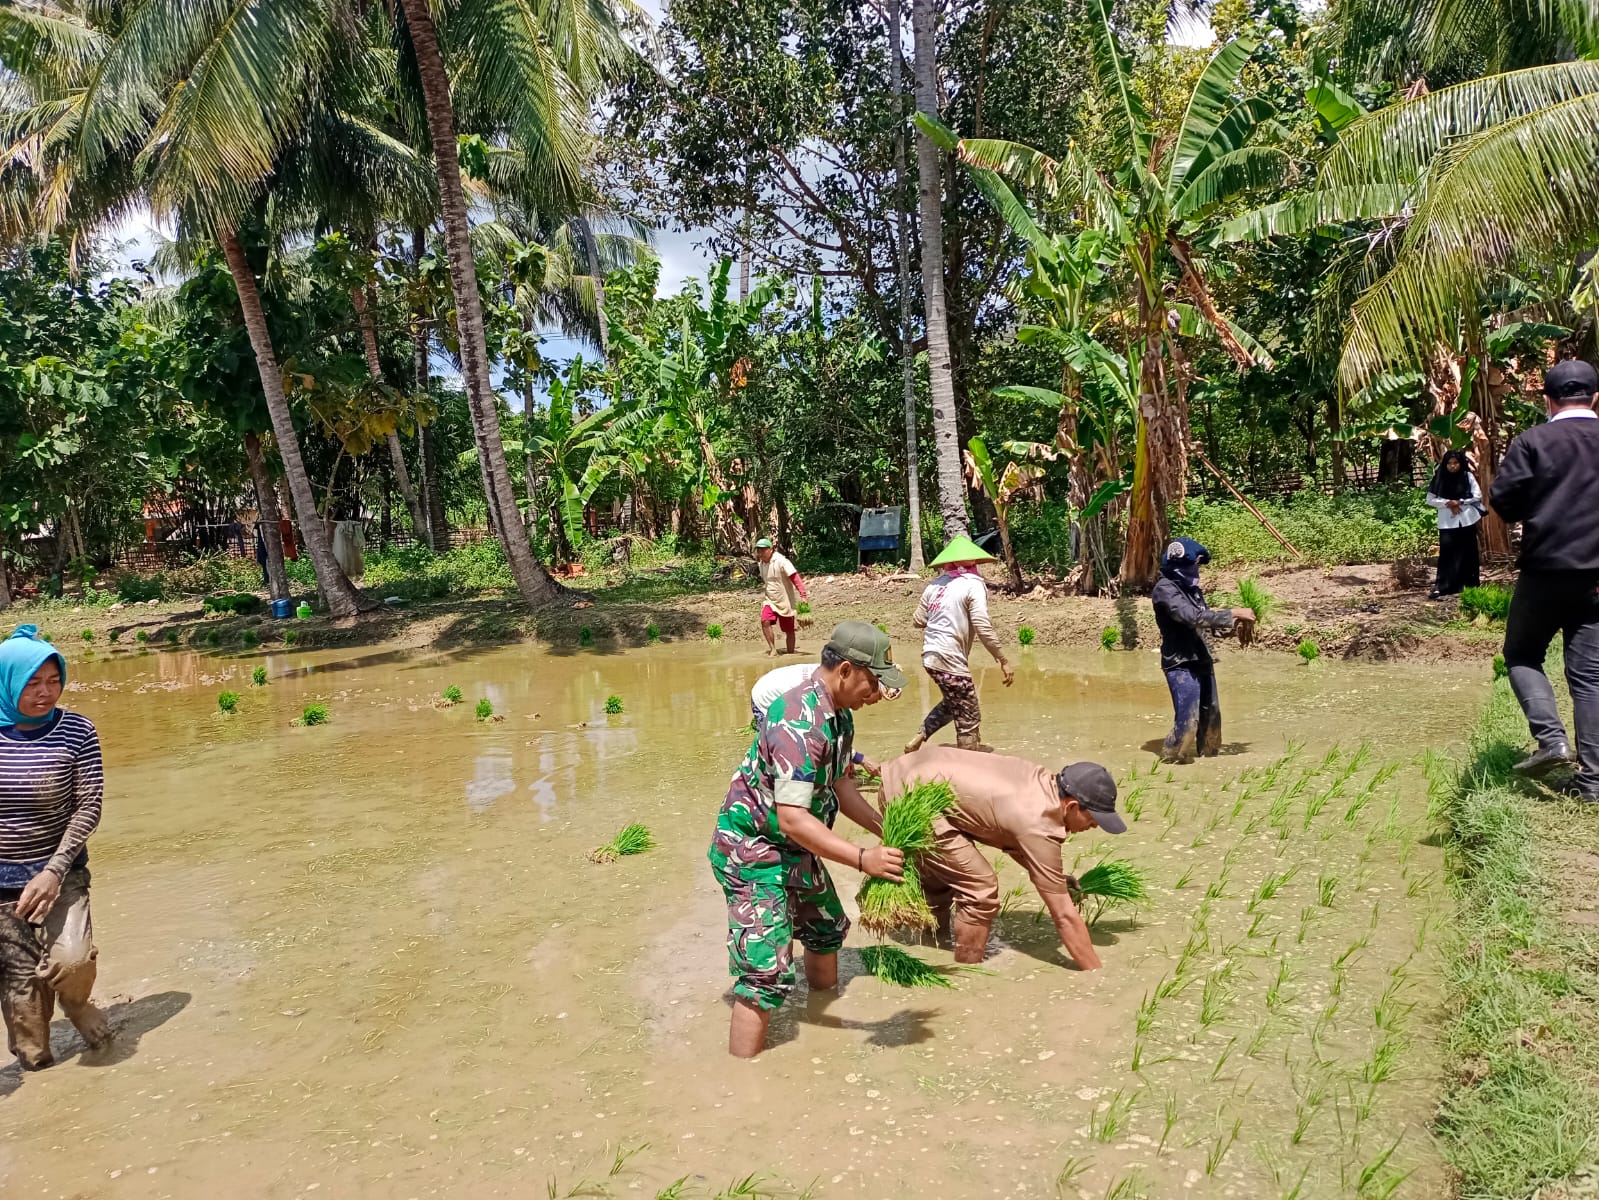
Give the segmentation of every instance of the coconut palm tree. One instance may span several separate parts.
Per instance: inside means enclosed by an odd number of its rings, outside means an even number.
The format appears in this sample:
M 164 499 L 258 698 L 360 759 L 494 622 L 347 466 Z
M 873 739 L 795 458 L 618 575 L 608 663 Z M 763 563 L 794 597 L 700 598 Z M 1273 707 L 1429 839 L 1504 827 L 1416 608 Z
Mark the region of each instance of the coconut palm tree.
M 912 335 L 912 309 L 910 261 L 911 220 L 908 205 L 906 124 L 910 114 L 906 109 L 905 72 L 900 0 L 888 0 L 886 21 L 893 62 L 892 91 L 898 111 L 894 147 L 895 243 L 898 280 L 900 349 L 905 417 L 906 445 L 908 569 L 919 573 L 925 566 L 921 527 L 921 494 L 917 415 L 915 358 L 911 351 Z
M 468 84 L 467 109 L 484 109 L 502 118 L 506 132 L 528 155 L 527 167 L 549 195 L 577 196 L 581 191 L 579 142 L 590 94 L 627 53 L 611 10 L 603 4 L 543 6 L 519 1 L 463 0 L 451 14 L 459 58 L 472 69 L 459 75 Z M 445 248 L 454 298 L 460 358 L 478 451 L 483 465 L 489 510 L 519 589 L 530 604 L 545 605 L 558 600 L 563 592 L 536 559 L 519 520 L 490 377 L 487 338 L 475 267 L 467 202 L 460 167 L 451 77 L 429 0 L 401 0 L 400 11 L 421 88 L 437 178 Z
M 1128 523 L 1119 576 L 1124 587 L 1147 588 L 1154 580 L 1168 528 L 1168 509 L 1184 498 L 1190 439 L 1185 398 L 1189 369 L 1178 336 L 1204 333 L 1215 337 L 1242 370 L 1263 363 L 1257 344 L 1218 312 L 1206 284 L 1201 235 L 1208 219 L 1222 204 L 1253 189 L 1279 186 L 1287 175 L 1288 159 L 1281 149 L 1251 142 L 1275 111 L 1262 97 L 1239 97 L 1238 76 L 1259 42 L 1250 36 L 1232 40 L 1217 50 L 1195 83 L 1175 139 L 1158 138 L 1132 84 L 1129 61 L 1112 26 L 1109 0 L 1092 0 L 1090 25 L 1098 83 L 1108 102 L 1106 117 L 1115 157 L 1114 173 L 1101 171 L 1075 144 L 1057 161 L 1027 146 L 990 139 L 962 139 L 960 157 L 977 169 L 977 183 L 1019 235 L 1030 241 L 1026 212 L 989 172 L 999 172 L 1038 192 L 1067 224 L 1077 215 L 1104 234 L 1132 281 L 1136 311 L 1135 345 L 1140 374 L 1137 435 Z M 937 127 L 919 117 L 919 124 L 937 136 Z M 1171 300 L 1173 292 L 1187 293 L 1188 303 Z
M 325 606 L 336 616 L 354 615 L 363 605 L 362 597 L 340 570 L 320 522 L 241 227 L 257 209 L 280 150 L 301 126 L 335 35 L 333 11 L 318 0 L 200 0 L 146 0 L 130 8 L 92 4 L 43 5 L 27 10 L 4 8 L 5 37 L 20 54 L 6 60 L 16 82 L 4 120 L 5 162 L 26 162 L 34 182 L 32 213 L 41 228 L 87 230 L 142 200 L 188 238 L 210 236 L 220 245 L 235 284 L 303 540 L 312 558 Z
M 963 467 L 958 432 L 944 283 L 942 155 L 938 146 L 925 129 L 917 135 L 922 274 L 929 385 L 941 510 L 945 536 L 951 538 L 968 534 Z M 936 119 L 939 110 L 936 73 L 937 0 L 912 0 L 915 95 L 918 111 Z

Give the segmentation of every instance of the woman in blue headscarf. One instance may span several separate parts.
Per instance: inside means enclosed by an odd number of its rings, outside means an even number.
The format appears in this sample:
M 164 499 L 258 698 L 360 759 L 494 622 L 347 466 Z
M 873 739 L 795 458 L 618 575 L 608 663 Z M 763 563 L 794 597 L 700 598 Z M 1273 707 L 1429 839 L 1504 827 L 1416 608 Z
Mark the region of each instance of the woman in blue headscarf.
M 1213 756 L 1221 749 L 1221 729 L 1213 660 L 1204 632 L 1237 633 L 1246 645 L 1253 630 L 1254 613 L 1248 608 L 1209 609 L 1199 583 L 1199 567 L 1211 559 L 1208 550 L 1194 539 L 1178 538 L 1169 544 L 1161 560 L 1161 577 L 1151 593 L 1155 616 L 1161 636 L 1161 663 L 1173 701 L 1175 722 L 1162 747 L 1162 761 L 1188 763 L 1198 755 Z
M 10 1048 L 27 1071 L 51 1066 L 50 1025 L 56 1000 L 91 1049 L 105 1043 L 112 1033 L 102 1013 L 89 1001 L 97 970 L 90 915 L 86 841 L 100 819 L 103 785 L 101 752 L 96 729 L 88 719 L 57 706 L 66 681 L 65 658 L 32 625 L 22 625 L 0 647 L 0 1004 Z

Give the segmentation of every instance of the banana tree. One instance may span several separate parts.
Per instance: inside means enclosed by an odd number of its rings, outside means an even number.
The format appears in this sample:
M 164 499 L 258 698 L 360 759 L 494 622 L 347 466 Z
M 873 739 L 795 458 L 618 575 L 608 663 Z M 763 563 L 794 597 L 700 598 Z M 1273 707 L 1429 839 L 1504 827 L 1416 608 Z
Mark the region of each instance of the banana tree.
M 982 438 L 972 437 L 963 456 L 965 472 L 972 485 L 983 490 L 993 504 L 1011 591 L 1018 593 L 1025 587 L 1020 568 L 1010 537 L 1009 516 L 1012 505 L 1018 497 L 1033 490 L 1044 472 L 1041 468 L 1027 463 L 1009 462 L 997 476 L 993 461 Z
M 614 414 L 607 408 L 575 420 L 576 401 L 589 385 L 585 365 L 581 357 L 573 361 L 564 377 L 553 378 L 549 386 L 549 406 L 543 434 L 530 433 L 528 448 L 543 477 L 550 482 L 557 519 L 552 526 L 563 563 L 572 561 L 582 537 L 584 510 L 600 486 L 617 473 L 620 462 L 610 450 L 607 426 Z
M 747 538 L 731 502 L 735 496 L 715 449 L 729 410 L 730 394 L 748 385 L 748 361 L 743 355 L 751 333 L 781 290 L 777 280 L 761 279 L 742 302 L 729 297 L 730 258 L 724 258 L 709 273 L 705 304 L 691 288 L 672 307 L 648 298 L 646 316 L 639 329 L 630 328 L 613 317 L 609 328 L 613 349 L 619 353 L 618 371 L 632 380 L 637 393 L 633 399 L 685 443 L 686 459 L 695 463 L 703 509 L 713 515 L 715 544 L 722 552 L 748 553 Z M 675 322 L 657 318 L 675 316 Z
M 1189 439 L 1186 392 L 1190 369 L 1178 339 L 1184 333 L 1214 337 L 1242 370 L 1264 364 L 1259 346 L 1218 311 L 1205 280 L 1206 264 L 1200 249 L 1209 219 L 1224 204 L 1251 190 L 1282 185 L 1290 163 L 1282 149 L 1252 141 L 1271 124 L 1276 110 L 1264 98 L 1238 95 L 1240 73 L 1259 43 L 1255 37 L 1239 37 L 1220 47 L 1196 81 L 1175 139 L 1160 138 L 1132 85 L 1130 62 L 1113 30 L 1109 0 L 1092 0 L 1090 22 L 1095 70 L 1108 103 L 1106 117 L 1115 162 L 1113 172 L 1104 172 L 1074 143 L 1059 160 L 1019 143 L 990 139 L 962 139 L 956 148 L 985 194 L 1031 249 L 1046 236 L 999 176 L 1009 177 L 1043 199 L 1048 213 L 1063 224 L 1079 219 L 1100 233 L 1131 281 L 1136 318 L 1133 353 L 1140 365 L 1134 479 L 1120 578 L 1124 586 L 1145 588 L 1155 580 L 1158 552 L 1167 534 L 1167 509 L 1184 499 Z M 1172 300 L 1173 293 L 1186 294 L 1187 302 Z

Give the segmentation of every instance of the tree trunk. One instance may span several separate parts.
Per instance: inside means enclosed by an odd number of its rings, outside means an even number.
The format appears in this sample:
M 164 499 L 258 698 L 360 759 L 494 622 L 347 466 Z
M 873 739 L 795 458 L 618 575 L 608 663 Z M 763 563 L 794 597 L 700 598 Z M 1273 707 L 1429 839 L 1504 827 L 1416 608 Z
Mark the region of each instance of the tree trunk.
M 926 313 L 926 342 L 940 500 L 946 540 L 969 534 L 964 493 L 965 482 L 962 468 L 944 292 L 941 167 L 939 150 L 927 135 L 918 130 L 919 206 L 922 232 L 921 267 Z M 917 109 L 933 117 L 939 113 L 936 78 L 936 0 L 912 0 Z
M 449 551 L 450 543 L 447 516 L 438 478 L 438 457 L 435 434 L 430 434 L 426 426 L 419 424 L 418 431 L 421 496 L 428 545 L 436 552 Z M 412 316 L 413 366 L 418 396 L 427 397 L 430 393 L 430 341 L 427 317 L 418 297 Z M 412 232 L 414 266 L 419 276 L 422 259 L 426 251 L 426 230 L 417 227 Z
M 259 436 L 253 432 L 243 436 L 249 471 L 257 498 L 258 516 L 258 527 L 266 548 L 268 588 L 271 599 L 289 599 L 290 587 L 286 572 L 280 523 L 281 517 L 275 490 L 267 474 Z
M 449 83 L 428 0 L 402 0 L 424 94 L 427 118 L 440 190 L 440 206 L 453 293 L 456 303 L 459 345 L 466 391 L 485 479 L 487 507 L 501 538 L 512 575 L 525 602 L 540 608 L 560 601 L 564 592 L 536 559 L 516 513 L 516 505 L 500 432 L 499 419 L 491 384 L 484 325 L 459 162 Z
M 1168 506 L 1180 488 L 1185 463 L 1181 417 L 1174 413 L 1165 368 L 1166 311 L 1163 305 L 1151 304 L 1141 291 L 1139 304 L 1144 334 L 1144 347 L 1140 362 L 1137 443 L 1129 520 L 1120 573 L 1121 586 L 1128 591 L 1145 591 L 1152 586 L 1158 573 L 1159 556 L 1168 536 Z
M 1020 594 L 1025 586 L 1018 560 L 1011 542 L 1006 514 L 1003 508 L 996 504 L 995 508 L 997 528 L 1001 539 L 1002 553 L 1008 571 L 1008 585 L 1013 594 Z
M 718 492 L 718 498 L 713 507 L 713 543 L 727 553 L 745 555 L 749 552 L 748 541 L 730 501 L 726 499 L 730 489 L 712 445 L 705 433 L 700 429 L 697 434 L 708 477 Z
M 1484 500 L 1489 495 L 1498 467 L 1500 396 L 1495 393 L 1508 390 L 1502 373 L 1493 365 L 1484 352 L 1479 351 L 1478 360 L 1479 365 L 1473 379 L 1470 410 L 1478 417 L 1472 429 L 1472 444 L 1475 472 Z M 1488 559 L 1502 560 L 1510 557 L 1509 529 L 1493 508 L 1488 508 L 1480 524 L 1481 546 Z
M 0 543 L 0 612 L 11 607 L 12 600 L 4 554 L 3 543 Z
M 1341 493 L 1346 485 L 1347 480 L 1341 420 L 1342 415 L 1339 397 L 1335 391 L 1328 399 L 1327 409 L 1328 429 L 1328 439 L 1332 488 L 1335 493 Z M 1215 459 L 1217 455 L 1212 453 L 1211 458 Z
M 898 110 L 895 144 L 895 210 L 899 299 L 900 349 L 905 419 L 906 447 L 907 516 L 906 537 L 909 549 L 909 569 L 915 573 L 926 568 L 921 532 L 919 458 L 915 357 L 912 353 L 912 313 L 910 255 L 911 220 L 907 198 L 908 166 L 905 132 L 907 118 L 904 87 L 905 73 L 899 0 L 889 0 L 888 11 L 889 37 L 893 53 L 892 89 Z
M 313 562 L 321 598 L 329 613 L 336 617 L 353 616 L 370 605 L 344 574 L 334 558 L 328 538 L 317 513 L 311 482 L 305 468 L 254 275 L 236 232 L 230 228 L 220 231 L 220 241 L 234 282 L 247 331 L 257 361 L 258 371 L 302 540 Z
M 400 491 L 413 524 L 414 533 L 419 544 L 427 544 L 425 511 L 413 486 L 406 466 L 402 445 L 397 432 L 391 430 L 386 437 L 395 483 Z M 351 297 L 362 336 L 365 355 L 369 373 L 374 383 L 382 384 L 383 378 L 376 328 L 373 314 L 374 298 L 365 287 L 359 286 L 351 289 Z

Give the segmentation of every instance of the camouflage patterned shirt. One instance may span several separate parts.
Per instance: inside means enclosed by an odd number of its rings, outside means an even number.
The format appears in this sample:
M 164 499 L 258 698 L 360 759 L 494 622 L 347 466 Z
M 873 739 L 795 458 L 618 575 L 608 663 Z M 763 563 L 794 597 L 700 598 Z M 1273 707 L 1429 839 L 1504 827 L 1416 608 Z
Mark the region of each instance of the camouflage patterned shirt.
M 767 711 L 767 721 L 732 780 L 718 818 L 713 848 L 736 862 L 755 863 L 794 857 L 803 852 L 780 833 L 776 807 L 786 804 L 803 807 L 831 828 L 839 810 L 834 785 L 849 769 L 853 747 L 853 714 L 836 708 L 824 682 L 815 675 L 774 700 Z

